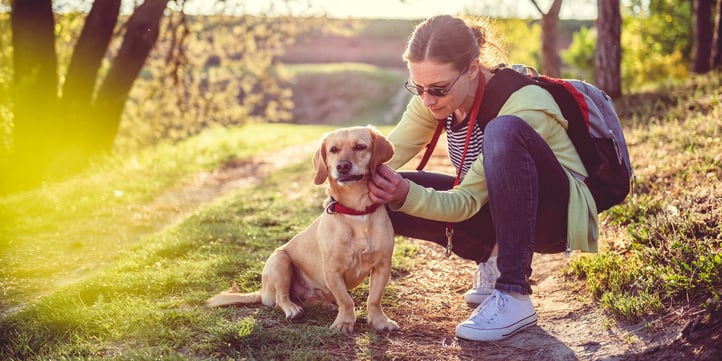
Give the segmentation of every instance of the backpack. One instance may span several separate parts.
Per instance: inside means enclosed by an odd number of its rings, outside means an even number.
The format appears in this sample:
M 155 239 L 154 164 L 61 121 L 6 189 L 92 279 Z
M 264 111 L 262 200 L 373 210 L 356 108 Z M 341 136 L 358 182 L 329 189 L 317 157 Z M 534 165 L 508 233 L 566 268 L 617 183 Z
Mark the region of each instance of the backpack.
M 491 119 L 495 118 L 503 105 L 512 93 L 527 85 L 537 85 L 549 91 L 561 109 L 562 114 L 569 123 L 567 132 L 589 175 L 584 181 L 588 187 L 595 201 L 599 213 L 623 201 L 630 192 L 634 178 L 626 142 L 619 120 L 610 97 L 599 88 L 580 80 L 563 80 L 540 75 L 533 68 L 522 65 L 512 65 L 512 67 L 501 67 L 494 70 L 495 74 L 487 83 L 477 119 L 478 124 L 483 130 Z M 422 169 L 433 150 L 443 125 L 441 121 L 417 169 Z
M 499 111 L 510 95 L 517 90 L 527 85 L 537 85 L 549 91 L 557 103 L 568 122 L 567 132 L 589 175 L 585 181 L 595 201 L 598 213 L 622 202 L 630 192 L 634 178 L 626 142 L 620 122 L 610 97 L 599 88 L 580 80 L 563 80 L 540 75 L 532 68 L 521 65 L 514 65 L 510 68 L 506 67 L 498 69 L 487 85 L 484 99 L 482 101 L 478 121 L 482 129 L 489 121 L 497 116 Z

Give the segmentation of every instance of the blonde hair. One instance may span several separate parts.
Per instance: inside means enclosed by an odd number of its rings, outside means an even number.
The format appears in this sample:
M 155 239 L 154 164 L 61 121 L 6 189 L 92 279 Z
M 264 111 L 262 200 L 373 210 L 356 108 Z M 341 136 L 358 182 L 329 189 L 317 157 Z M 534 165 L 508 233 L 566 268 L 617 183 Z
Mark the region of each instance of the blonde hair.
M 437 15 L 429 18 L 417 25 L 410 37 L 402 59 L 406 62 L 419 62 L 425 60 L 430 60 L 442 63 L 450 63 L 459 71 L 465 70 L 474 59 L 478 59 L 481 65 L 490 69 L 495 67 L 501 63 L 505 62 L 504 50 L 497 44 L 490 19 L 483 17 L 455 17 L 448 15 Z

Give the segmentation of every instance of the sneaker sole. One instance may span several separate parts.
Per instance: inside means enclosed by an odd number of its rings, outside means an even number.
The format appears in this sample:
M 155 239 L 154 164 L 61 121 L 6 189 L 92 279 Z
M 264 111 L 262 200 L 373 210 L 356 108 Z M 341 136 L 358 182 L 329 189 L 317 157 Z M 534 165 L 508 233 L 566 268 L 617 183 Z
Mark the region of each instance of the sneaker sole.
M 497 341 L 505 339 L 526 328 L 535 325 L 538 319 L 536 313 L 535 313 L 519 321 L 513 325 L 508 327 L 490 330 L 481 330 L 469 327 L 457 327 L 456 332 L 456 336 L 459 338 L 472 341 Z

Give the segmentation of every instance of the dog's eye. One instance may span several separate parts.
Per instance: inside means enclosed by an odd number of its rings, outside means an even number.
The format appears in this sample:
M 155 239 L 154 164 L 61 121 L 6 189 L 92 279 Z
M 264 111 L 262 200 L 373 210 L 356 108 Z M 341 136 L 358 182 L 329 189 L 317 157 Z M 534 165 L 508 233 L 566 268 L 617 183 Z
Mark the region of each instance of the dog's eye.
M 336 146 L 332 146 L 331 148 L 330 146 L 329 152 L 332 153 L 337 153 L 339 152 L 339 148 Z
M 354 146 L 354 150 L 358 151 L 362 151 L 367 149 L 369 147 L 365 144 L 357 144 Z

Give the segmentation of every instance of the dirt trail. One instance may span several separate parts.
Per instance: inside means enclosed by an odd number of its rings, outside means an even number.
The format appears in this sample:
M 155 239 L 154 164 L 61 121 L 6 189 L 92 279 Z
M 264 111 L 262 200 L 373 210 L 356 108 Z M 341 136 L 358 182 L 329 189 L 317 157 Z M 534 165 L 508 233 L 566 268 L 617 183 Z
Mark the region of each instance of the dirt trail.
M 401 291 L 399 309 L 409 312 L 391 314 L 403 328 L 390 336 L 379 350 L 379 358 L 385 358 L 389 355 L 414 355 L 412 359 L 446 360 L 473 359 L 496 360 L 615 360 L 644 359 L 647 353 L 655 351 L 654 359 L 676 359 L 679 355 L 669 347 L 678 339 L 684 324 L 681 316 L 627 327 L 618 325 L 596 305 L 589 302 L 587 296 L 576 291 L 578 285 L 564 279 L 558 272 L 568 261 L 564 255 L 535 255 L 533 263 L 533 302 L 539 317 L 537 325 L 500 342 L 478 343 L 456 339 L 453 332 L 456 324 L 467 318 L 472 310 L 463 302 L 463 293 L 469 288 L 475 267 L 473 263 L 454 256 L 446 258 L 441 247 L 418 240 L 409 240 L 420 248 L 420 262 L 408 275 L 392 280 Z M 296 154 L 312 154 L 317 144 L 308 144 L 285 149 L 276 154 L 260 156 L 248 161 L 230 163 L 219 169 L 197 175 L 194 181 L 167 192 L 155 200 L 156 205 L 176 210 L 180 219 L 189 212 L 237 188 L 256 184 L 273 170 L 289 164 Z M 442 138 L 439 148 L 426 169 L 449 171 Z

